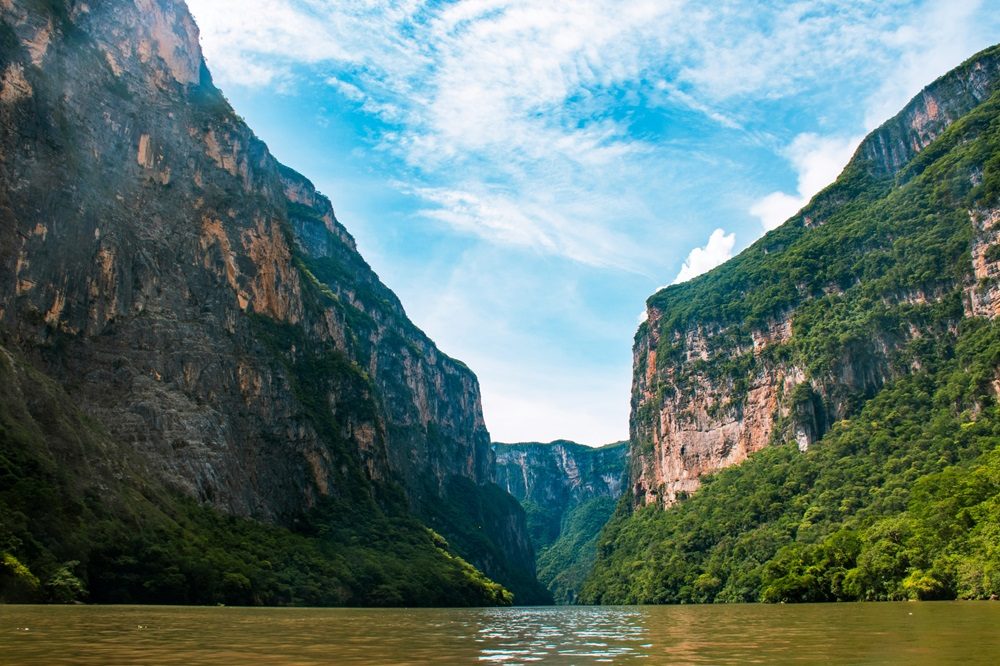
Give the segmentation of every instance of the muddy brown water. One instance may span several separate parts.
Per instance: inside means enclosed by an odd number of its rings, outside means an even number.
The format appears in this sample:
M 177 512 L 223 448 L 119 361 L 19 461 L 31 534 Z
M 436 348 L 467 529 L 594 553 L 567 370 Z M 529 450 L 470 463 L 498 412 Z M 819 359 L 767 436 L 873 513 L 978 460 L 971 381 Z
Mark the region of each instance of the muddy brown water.
M 0 606 L 0 664 L 382 664 L 588 664 L 611 663 L 681 664 L 813 663 L 864 664 L 1000 664 L 1000 602 L 915 603 L 629 607 L 569 607 L 493 609 L 288 609 L 107 606 Z

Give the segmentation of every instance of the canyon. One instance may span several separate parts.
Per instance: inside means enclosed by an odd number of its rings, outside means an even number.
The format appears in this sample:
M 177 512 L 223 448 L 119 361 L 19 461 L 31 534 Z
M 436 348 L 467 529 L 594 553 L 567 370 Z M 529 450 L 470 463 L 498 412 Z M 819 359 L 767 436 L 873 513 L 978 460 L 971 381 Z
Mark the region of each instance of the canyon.
M 863 141 L 840 177 L 785 223 L 709 273 L 652 294 L 634 341 L 629 440 L 592 449 L 569 441 L 492 443 L 476 374 L 443 351 L 409 319 L 402 303 L 366 262 L 330 200 L 305 176 L 277 161 L 216 87 L 201 52 L 198 28 L 182 0 L 0 0 L 0 601 L 264 605 L 449 606 L 570 603 L 669 603 L 986 598 L 1000 594 L 995 536 L 1000 532 L 1000 405 L 1000 45 L 983 51 L 934 82 Z

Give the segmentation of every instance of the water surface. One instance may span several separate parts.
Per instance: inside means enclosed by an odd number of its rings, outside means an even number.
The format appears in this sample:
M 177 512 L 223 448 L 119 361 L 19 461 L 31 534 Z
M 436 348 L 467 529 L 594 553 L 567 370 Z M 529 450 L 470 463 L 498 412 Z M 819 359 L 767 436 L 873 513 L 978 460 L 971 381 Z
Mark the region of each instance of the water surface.
M 1000 658 L 1000 603 L 937 603 L 627 607 L 565 607 L 547 608 L 376 610 L 358 609 L 274 609 L 105 606 L 0 606 L 0 663 L 7 664 L 321 664 L 585 664 L 608 663 L 684 664 L 805 663 L 879 664 L 996 664 Z

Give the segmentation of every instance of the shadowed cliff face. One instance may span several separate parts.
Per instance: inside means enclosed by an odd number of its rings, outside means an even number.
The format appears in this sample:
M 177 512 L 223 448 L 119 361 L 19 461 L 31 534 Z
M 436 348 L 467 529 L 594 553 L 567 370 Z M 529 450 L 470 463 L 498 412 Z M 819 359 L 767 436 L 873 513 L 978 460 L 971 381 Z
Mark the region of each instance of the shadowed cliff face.
M 700 476 L 738 463 L 777 439 L 797 441 L 802 451 L 880 390 L 889 380 L 916 369 L 900 356 L 903 349 L 931 329 L 916 313 L 935 308 L 951 310 L 947 315 L 932 317 L 936 326 L 953 329 L 964 314 L 995 317 L 1000 303 L 996 277 L 998 254 L 988 252 L 998 241 L 997 212 L 991 205 L 969 211 L 947 211 L 971 241 L 961 267 L 947 264 L 919 275 L 901 276 L 909 269 L 900 261 L 897 229 L 880 236 L 875 226 L 820 231 L 831 220 L 885 197 L 890 203 L 875 210 L 891 218 L 892 189 L 915 177 L 936 158 L 923 151 L 957 121 L 995 94 L 1000 76 L 1000 50 L 994 46 L 927 87 L 896 116 L 866 138 L 839 181 L 817 196 L 803 211 L 723 267 L 683 285 L 669 288 L 648 299 L 648 320 L 636 334 L 630 439 L 632 443 L 630 482 L 636 504 L 671 504 L 700 487 Z M 972 164 L 962 176 L 963 187 L 974 187 L 982 181 L 982 165 Z M 822 247 L 819 233 L 827 234 L 843 247 Z M 863 301 L 853 291 L 860 284 L 866 291 Z M 833 261 L 825 261 L 825 253 L 843 253 Z M 924 226 L 938 219 L 929 212 Z M 911 224 L 914 235 L 921 232 L 921 225 Z M 934 243 L 942 234 L 927 232 Z
M 366 264 L 328 202 L 304 177 L 277 163 L 213 85 L 201 56 L 196 25 L 180 0 L 123 0 L 89 3 L 4 0 L 0 10 L 0 320 L 34 364 L 65 387 L 78 406 L 104 426 L 112 440 L 138 454 L 142 473 L 228 513 L 284 523 L 324 498 L 346 498 L 361 484 L 377 499 L 398 483 L 417 508 L 444 494 L 452 478 L 467 479 L 477 488 L 490 481 L 493 460 L 474 373 L 444 354 L 408 320 L 397 298 Z M 518 561 L 532 559 L 523 537 L 504 544 Z M 506 532 L 525 532 L 522 513 L 503 516 Z

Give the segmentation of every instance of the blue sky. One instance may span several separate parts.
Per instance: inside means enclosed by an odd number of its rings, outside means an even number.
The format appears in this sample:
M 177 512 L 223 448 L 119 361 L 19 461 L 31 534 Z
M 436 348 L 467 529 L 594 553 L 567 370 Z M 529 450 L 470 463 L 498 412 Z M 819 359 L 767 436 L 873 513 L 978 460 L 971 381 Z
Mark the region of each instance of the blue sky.
M 280 160 L 307 175 L 329 198 L 370 264 L 400 297 L 410 316 L 447 353 L 466 362 L 480 377 L 487 424 L 496 441 L 571 439 L 595 445 L 627 437 L 633 336 L 647 297 L 660 287 L 701 273 L 738 252 L 785 219 L 838 174 L 863 135 L 889 117 L 926 84 L 980 49 L 1000 40 L 1000 12 L 993 0 L 785 2 L 650 0 L 397 0 L 187 0 L 202 30 L 203 49 L 218 85 Z

